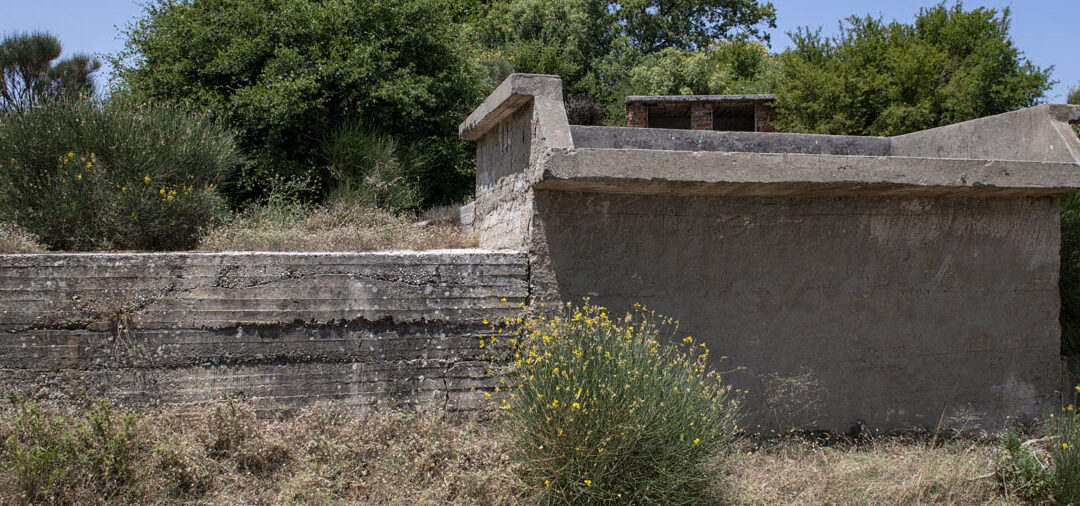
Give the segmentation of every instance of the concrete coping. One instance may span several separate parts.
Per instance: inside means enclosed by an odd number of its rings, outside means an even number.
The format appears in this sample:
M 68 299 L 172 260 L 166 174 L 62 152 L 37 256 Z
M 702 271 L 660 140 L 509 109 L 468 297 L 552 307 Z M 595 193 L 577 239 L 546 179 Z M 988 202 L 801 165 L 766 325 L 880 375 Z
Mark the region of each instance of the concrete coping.
M 1080 120 L 1080 106 L 1050 104 L 894 137 L 868 137 L 803 134 L 706 132 L 618 127 L 570 127 L 562 103 L 561 81 L 557 76 L 512 74 L 458 128 L 463 140 L 478 140 L 525 103 L 534 103 L 532 144 L 547 154 L 530 159 L 537 177 L 530 182 L 539 189 L 587 191 L 647 192 L 684 191 L 688 185 L 712 185 L 710 192 L 766 194 L 854 192 L 901 193 L 910 194 L 1035 195 L 1058 194 L 1080 190 L 1080 142 L 1070 124 Z M 682 96 L 684 102 L 725 96 Z M 671 97 L 629 97 L 633 100 Z

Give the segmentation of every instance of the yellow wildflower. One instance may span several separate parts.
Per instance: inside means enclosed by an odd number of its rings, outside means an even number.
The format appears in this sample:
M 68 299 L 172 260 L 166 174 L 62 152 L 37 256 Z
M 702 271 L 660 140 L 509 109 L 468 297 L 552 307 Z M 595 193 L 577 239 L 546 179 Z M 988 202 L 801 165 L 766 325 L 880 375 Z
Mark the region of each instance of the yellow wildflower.
M 585 481 L 584 479 L 584 483 L 587 487 L 591 487 L 592 481 L 587 479 Z
M 147 175 L 145 175 L 144 178 L 144 184 L 148 184 L 151 182 L 151 178 Z
M 571 404 L 574 409 L 580 409 L 581 407 L 579 403 L 578 402 L 575 402 Z

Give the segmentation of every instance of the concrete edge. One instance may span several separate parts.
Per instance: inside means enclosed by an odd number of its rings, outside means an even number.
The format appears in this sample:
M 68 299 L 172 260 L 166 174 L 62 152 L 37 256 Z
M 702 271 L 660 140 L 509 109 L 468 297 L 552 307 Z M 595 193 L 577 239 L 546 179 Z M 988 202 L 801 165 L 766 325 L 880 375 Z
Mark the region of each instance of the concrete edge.
M 833 188 L 848 188 L 853 191 L 874 187 L 906 187 L 911 194 L 923 188 L 927 194 L 939 193 L 941 188 L 965 188 L 972 192 L 1020 195 L 1042 195 L 1067 193 L 1080 190 L 1080 164 L 1053 162 L 966 160 L 883 156 L 828 155 L 814 154 L 670 151 L 596 148 L 553 152 L 546 165 L 540 188 L 573 190 L 573 180 L 595 192 L 596 183 L 605 181 L 612 184 L 668 182 L 725 186 L 736 185 L 779 185 L 777 190 L 789 195 L 802 184 L 809 190 L 812 186 L 827 185 Z
M 459 126 L 459 137 L 464 140 L 473 141 L 479 140 L 493 127 L 501 122 L 521 106 L 541 95 L 548 90 L 552 82 L 558 87 L 561 101 L 561 80 L 558 76 L 535 74 L 510 74 Z

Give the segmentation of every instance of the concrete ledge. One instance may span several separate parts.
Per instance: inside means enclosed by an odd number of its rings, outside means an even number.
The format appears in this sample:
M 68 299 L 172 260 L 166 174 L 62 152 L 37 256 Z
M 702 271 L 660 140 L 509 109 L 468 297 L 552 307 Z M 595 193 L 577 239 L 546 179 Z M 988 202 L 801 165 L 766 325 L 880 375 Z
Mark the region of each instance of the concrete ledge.
M 525 104 L 540 96 L 552 99 L 557 98 L 561 105 L 561 81 L 558 76 L 531 74 L 512 74 L 492 92 L 487 99 L 471 113 L 459 127 L 459 137 L 465 140 L 476 141 L 485 135 L 491 128 L 507 119 L 512 113 Z M 556 89 L 559 97 L 551 96 Z
M 837 155 L 724 152 L 699 152 L 621 149 L 580 149 L 572 151 L 555 152 L 547 162 L 542 182 L 537 185 L 537 189 L 629 193 L 771 196 L 812 195 L 896 195 L 927 196 L 956 195 L 987 196 L 1056 195 L 1080 190 L 1080 167 L 1071 163 L 965 160 Z

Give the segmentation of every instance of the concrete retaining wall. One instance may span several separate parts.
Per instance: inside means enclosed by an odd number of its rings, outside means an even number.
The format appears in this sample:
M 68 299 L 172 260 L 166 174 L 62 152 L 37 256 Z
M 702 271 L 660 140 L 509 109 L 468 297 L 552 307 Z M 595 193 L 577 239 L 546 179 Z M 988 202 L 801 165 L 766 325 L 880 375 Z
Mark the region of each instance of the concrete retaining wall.
M 328 398 L 345 405 L 368 406 L 381 402 L 408 404 L 434 402 L 453 410 L 473 408 L 478 398 L 472 388 L 486 385 L 488 364 L 479 358 L 478 337 L 489 330 L 482 322 L 513 313 L 527 296 L 527 263 L 522 254 L 462 250 L 419 253 L 230 253 L 0 255 L 0 388 L 17 388 L 40 398 L 60 399 L 79 391 L 137 405 L 201 403 L 225 396 L 242 396 L 263 407 L 300 405 Z

